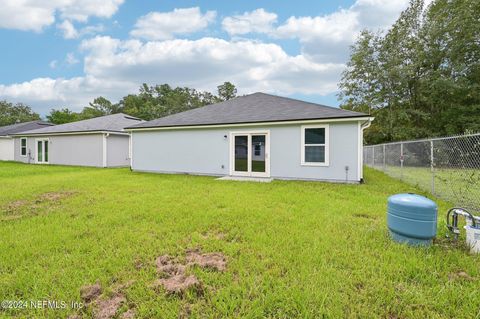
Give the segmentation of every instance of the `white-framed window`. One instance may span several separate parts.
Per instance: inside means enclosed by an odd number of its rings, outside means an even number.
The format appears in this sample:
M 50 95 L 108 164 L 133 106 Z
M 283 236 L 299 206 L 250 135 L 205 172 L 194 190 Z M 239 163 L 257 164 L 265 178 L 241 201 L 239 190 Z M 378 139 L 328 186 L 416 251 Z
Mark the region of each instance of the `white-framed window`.
M 20 154 L 22 157 L 26 157 L 27 155 L 27 138 L 20 138 L 20 145 L 21 151 L 20 149 Z
M 301 127 L 301 165 L 310 166 L 329 166 L 329 124 L 323 124 L 321 125 L 306 125 Z

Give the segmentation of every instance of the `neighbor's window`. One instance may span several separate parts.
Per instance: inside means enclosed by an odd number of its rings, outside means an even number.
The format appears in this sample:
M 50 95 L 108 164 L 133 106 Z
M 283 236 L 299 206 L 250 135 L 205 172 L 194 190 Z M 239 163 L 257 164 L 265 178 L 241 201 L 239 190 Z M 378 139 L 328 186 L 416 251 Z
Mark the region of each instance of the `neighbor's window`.
M 328 125 L 314 125 L 310 126 L 302 126 L 302 165 L 309 165 L 328 166 L 328 156 L 329 152 L 328 147 L 328 141 L 329 129 Z
M 261 156 L 261 144 L 255 144 L 254 151 L 254 155 L 257 156 Z
M 26 138 L 22 138 L 20 139 L 21 143 L 21 156 L 26 156 L 27 154 L 27 140 Z

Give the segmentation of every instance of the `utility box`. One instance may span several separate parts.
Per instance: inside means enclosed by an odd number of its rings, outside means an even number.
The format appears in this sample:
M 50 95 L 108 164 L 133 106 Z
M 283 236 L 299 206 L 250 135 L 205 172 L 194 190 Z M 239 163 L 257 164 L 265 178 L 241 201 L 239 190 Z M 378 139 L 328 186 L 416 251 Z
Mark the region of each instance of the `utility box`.
M 414 246 L 426 246 L 431 245 L 433 237 L 435 238 L 437 231 L 437 216 L 438 208 L 435 202 L 425 197 L 418 195 L 417 194 L 396 194 L 388 198 L 387 215 L 387 222 L 391 237 L 395 241 L 408 244 Z

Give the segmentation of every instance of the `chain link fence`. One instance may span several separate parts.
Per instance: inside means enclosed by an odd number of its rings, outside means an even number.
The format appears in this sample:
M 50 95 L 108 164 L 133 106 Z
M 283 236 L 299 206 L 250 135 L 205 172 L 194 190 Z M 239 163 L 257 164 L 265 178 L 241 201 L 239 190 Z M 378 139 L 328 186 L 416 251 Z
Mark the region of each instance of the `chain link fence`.
M 480 133 L 459 136 L 381 144 L 364 147 L 364 164 L 368 166 L 382 171 L 393 177 L 415 185 L 427 191 L 438 197 L 475 212 L 480 212 Z

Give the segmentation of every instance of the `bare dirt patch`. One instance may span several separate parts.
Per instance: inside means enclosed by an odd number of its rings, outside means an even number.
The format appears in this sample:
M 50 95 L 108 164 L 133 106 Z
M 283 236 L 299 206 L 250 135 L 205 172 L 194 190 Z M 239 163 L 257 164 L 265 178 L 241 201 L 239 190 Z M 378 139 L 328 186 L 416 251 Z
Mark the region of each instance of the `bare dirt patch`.
M 184 274 L 186 270 L 186 266 L 181 264 L 173 258 L 168 255 L 162 255 L 164 256 L 160 256 L 156 259 L 156 263 L 157 269 L 160 273 L 164 273 L 168 276 L 173 276 L 177 275 Z
M 158 257 L 155 262 L 158 272 L 165 277 L 159 279 L 154 282 L 153 286 L 155 289 L 161 286 L 169 294 L 174 294 L 181 295 L 188 290 L 192 289 L 198 293 L 201 293 L 203 288 L 200 281 L 193 275 L 188 275 L 186 274 L 188 267 L 196 265 L 203 268 L 208 268 L 217 271 L 225 271 L 226 267 L 226 259 L 224 255 L 220 253 L 206 253 L 202 254 L 198 249 L 187 251 L 186 260 L 186 264 L 180 263 L 177 259 L 167 255 L 163 255 Z
M 7 204 L 3 209 L 6 214 L 11 216 L 15 216 L 14 218 L 6 217 L 0 219 L 3 221 L 21 218 L 25 216 L 30 214 L 37 215 L 40 209 L 44 210 L 46 205 L 44 206 L 45 203 L 59 203 L 63 199 L 72 196 L 78 192 L 71 191 L 65 191 L 61 192 L 49 192 L 39 195 L 33 200 L 17 200 Z
M 102 291 L 101 285 L 99 283 L 95 283 L 97 284 L 85 286 L 81 288 L 80 293 L 81 298 L 84 302 L 88 304 L 96 299 L 101 295 Z
M 47 201 L 58 201 L 76 194 L 76 192 L 70 191 L 66 191 L 62 192 L 48 192 L 40 195 L 36 198 L 35 202 L 37 203 L 41 203 Z
M 157 280 L 153 283 L 154 288 L 162 286 L 168 294 L 177 294 L 182 295 L 187 289 L 195 288 L 195 290 L 200 291 L 201 287 L 200 283 L 197 278 L 193 275 L 188 276 L 185 274 L 186 270 L 186 266 L 180 263 L 175 259 L 168 255 L 162 255 L 157 258 L 155 263 L 157 267 L 158 272 L 165 277 Z
M 154 284 L 154 287 L 162 286 L 168 294 L 173 294 L 182 295 L 186 291 L 190 289 L 194 289 L 195 291 L 200 292 L 201 290 L 201 285 L 198 279 L 193 275 L 178 274 L 167 278 L 158 279 Z
M 222 271 L 222 272 L 226 270 L 226 264 L 227 262 L 225 256 L 221 253 L 205 253 L 203 254 L 198 250 L 187 251 L 187 265 L 198 265 L 199 267 L 211 269 L 218 271 Z
M 24 200 L 16 200 L 6 205 L 5 210 L 9 213 L 17 211 L 28 204 L 28 201 Z
M 122 291 L 132 285 L 135 281 L 131 280 L 125 283 L 117 285 L 113 290 L 114 292 L 108 297 L 102 295 L 103 290 L 99 282 L 92 285 L 83 286 L 80 290 L 81 299 L 85 302 L 85 305 L 93 310 L 93 318 L 98 319 L 108 319 L 116 317 L 123 318 L 134 318 L 135 314 L 135 309 L 130 309 L 123 313 L 119 316 L 118 311 L 127 300 L 124 293 Z M 69 317 L 72 318 L 80 318 L 80 314 L 75 314 Z
M 467 273 L 464 271 L 460 271 L 458 272 L 450 273 L 448 276 L 451 281 L 463 280 L 468 281 L 473 281 L 475 278 L 471 276 Z
M 126 300 L 125 295 L 118 293 L 107 299 L 103 300 L 96 300 L 96 306 L 94 312 L 96 319 L 108 319 L 112 318 L 116 315 L 118 310 Z

